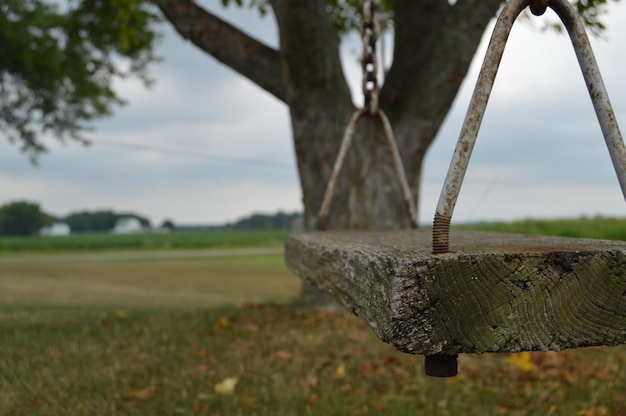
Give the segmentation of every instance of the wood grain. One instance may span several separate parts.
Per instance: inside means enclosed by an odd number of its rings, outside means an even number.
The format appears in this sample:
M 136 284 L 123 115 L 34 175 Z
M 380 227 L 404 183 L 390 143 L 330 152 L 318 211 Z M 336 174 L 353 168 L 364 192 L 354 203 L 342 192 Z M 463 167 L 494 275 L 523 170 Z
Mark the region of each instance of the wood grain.
M 378 337 L 405 352 L 430 355 L 441 354 L 551 350 L 598 345 L 626 344 L 626 242 L 463 231 L 451 231 L 450 254 L 431 255 L 430 230 L 408 231 L 348 231 L 293 233 L 286 240 L 286 261 L 289 268 L 303 279 L 325 291 L 368 323 Z

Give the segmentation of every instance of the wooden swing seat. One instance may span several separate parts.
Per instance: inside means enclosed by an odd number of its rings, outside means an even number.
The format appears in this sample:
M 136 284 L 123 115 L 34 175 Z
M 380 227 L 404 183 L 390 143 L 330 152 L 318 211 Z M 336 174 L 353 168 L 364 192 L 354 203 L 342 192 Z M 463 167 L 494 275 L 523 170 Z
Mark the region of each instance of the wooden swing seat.
M 562 350 L 567 348 L 626 343 L 626 242 L 452 230 L 450 253 L 431 255 L 431 230 L 407 230 L 403 231 L 336 231 L 293 233 L 286 240 L 286 263 L 294 273 L 330 294 L 336 300 L 367 322 L 378 337 L 406 353 L 430 355 L 451 355 L 467 353 Z
M 561 350 L 566 348 L 626 344 L 626 242 L 577 239 L 463 231 L 449 231 L 452 215 L 510 31 L 521 11 L 529 5 L 533 14 L 542 14 L 549 6 L 557 13 L 570 35 L 623 195 L 626 200 L 626 148 L 581 20 L 575 7 L 566 0 L 508 0 L 498 17 L 436 209 L 432 230 L 380 231 L 334 231 L 291 234 L 286 240 L 286 262 L 293 272 L 324 291 L 366 321 L 378 337 L 404 352 L 425 355 L 425 374 L 445 377 L 457 374 L 456 354 L 467 353 Z M 332 196 L 360 113 L 356 112 L 348 125 L 319 213 L 318 229 L 326 229 Z M 417 226 L 416 214 L 391 127 L 383 111 L 370 104 L 368 114 L 378 115 L 382 122 L 412 225 Z

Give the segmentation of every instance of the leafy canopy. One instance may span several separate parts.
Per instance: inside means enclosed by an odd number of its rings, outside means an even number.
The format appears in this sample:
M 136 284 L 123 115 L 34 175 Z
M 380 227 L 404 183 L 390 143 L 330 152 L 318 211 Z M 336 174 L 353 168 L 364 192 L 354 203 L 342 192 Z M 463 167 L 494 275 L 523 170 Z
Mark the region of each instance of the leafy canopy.
M 41 138 L 47 134 L 63 140 L 68 138 L 85 141 L 80 132 L 88 130 L 93 120 L 111 115 L 114 107 L 125 103 L 113 88 L 113 80 L 136 76 L 148 87 L 152 81 L 147 72 L 149 64 L 158 60 L 153 51 L 158 37 L 157 24 L 162 19 L 150 0 L 1 0 L 0 5 L 0 130 L 11 141 L 18 144 L 35 161 L 36 156 L 46 149 Z M 327 0 L 328 13 L 342 35 L 359 29 L 361 20 L 360 0 Z M 609 0 L 575 0 L 574 3 L 590 29 L 598 35 L 604 28 L 600 18 Z M 254 7 L 264 16 L 270 8 L 269 0 L 221 0 L 222 6 Z M 385 27 L 393 23 L 392 0 L 381 0 L 382 9 L 378 16 Z
M 25 201 L 18 201 L 6 204 L 0 207 L 0 235 L 36 235 L 40 229 L 51 222 L 51 218 L 41 210 L 40 205 L 36 203 Z
M 362 0 L 326 0 L 328 13 L 339 31 L 339 33 L 343 35 L 352 31 L 360 30 L 361 19 L 362 15 L 361 10 L 361 6 Z M 570 0 L 576 7 L 581 17 L 591 32 L 598 35 L 606 28 L 600 19 L 601 15 L 606 11 L 606 6 L 609 0 Z M 239 7 L 257 8 L 262 16 L 266 14 L 270 6 L 268 0 L 221 0 L 223 6 L 226 7 L 233 4 Z M 380 0 L 380 9 L 379 18 L 383 27 L 393 25 L 393 0 Z M 554 29 L 560 30 L 561 26 L 555 25 Z
M 142 0 L 70 0 L 62 3 L 42 0 L 3 0 L 0 4 L 0 130 L 34 159 L 45 147 L 41 139 L 43 134 L 51 134 L 61 140 L 68 138 L 84 140 L 79 133 L 89 128 L 88 122 L 111 114 L 113 107 L 125 103 L 111 87 L 114 80 L 136 75 L 148 86 L 150 82 L 147 72 L 148 65 L 156 60 L 153 50 L 157 36 L 154 23 L 161 19 L 150 4 Z

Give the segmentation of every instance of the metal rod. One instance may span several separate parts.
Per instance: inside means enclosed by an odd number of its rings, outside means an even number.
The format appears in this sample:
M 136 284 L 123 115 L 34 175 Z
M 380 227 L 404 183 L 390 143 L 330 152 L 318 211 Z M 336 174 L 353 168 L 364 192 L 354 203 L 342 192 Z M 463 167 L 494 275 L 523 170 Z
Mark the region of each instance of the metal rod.
M 496 23 L 468 110 L 443 187 L 436 210 L 433 227 L 433 254 L 447 253 L 449 249 L 449 229 L 452 215 L 486 107 L 510 31 L 515 20 L 523 9 L 532 3 L 536 8 L 538 0 L 512 0 L 506 3 Z M 591 47 L 582 22 L 574 6 L 566 0 L 549 0 L 549 7 L 555 11 L 567 29 L 576 54 L 607 146 L 619 181 L 623 196 L 626 201 L 626 149 Z
M 575 6 L 565 0 L 551 0 L 549 5 L 561 19 L 569 34 L 572 43 L 594 107 L 613 165 L 625 200 L 626 200 L 626 148 L 608 94 L 582 21 L 578 15 Z
M 357 123 L 367 110 L 357 110 L 352 116 L 346 128 L 335 164 L 325 192 L 319 212 L 317 228 L 324 231 L 327 227 L 328 217 L 332 201 L 343 166 L 353 139 Z M 403 197 L 404 203 L 409 219 L 412 228 L 417 228 L 417 212 L 413 201 L 411 192 L 391 125 L 385 113 L 379 108 L 376 113 L 382 125 L 385 138 L 387 142 L 392 158 L 392 162 L 396 173 Z
M 513 0 L 506 3 L 497 20 L 479 75 L 449 168 L 437 206 L 433 228 L 433 254 L 446 253 L 449 247 L 449 226 L 452 215 L 483 117 L 507 40 L 514 22 L 523 9 L 529 5 L 532 0 Z
M 378 109 L 378 115 L 381 121 L 383 127 L 384 135 L 387 141 L 391 153 L 393 165 L 396 172 L 399 184 L 402 192 L 405 205 L 410 222 L 411 228 L 418 228 L 417 213 L 410 188 L 408 183 L 403 165 L 397 145 L 391 125 L 385 113 L 380 109 Z
M 346 158 L 347 152 L 349 150 L 354 134 L 357 122 L 363 114 L 363 110 L 357 110 L 352 116 L 344 132 L 344 134 L 338 155 L 334 165 L 333 171 L 329 180 L 318 216 L 318 223 L 317 228 L 324 231 L 327 227 L 327 221 L 333 196 L 334 195 L 338 180 Z

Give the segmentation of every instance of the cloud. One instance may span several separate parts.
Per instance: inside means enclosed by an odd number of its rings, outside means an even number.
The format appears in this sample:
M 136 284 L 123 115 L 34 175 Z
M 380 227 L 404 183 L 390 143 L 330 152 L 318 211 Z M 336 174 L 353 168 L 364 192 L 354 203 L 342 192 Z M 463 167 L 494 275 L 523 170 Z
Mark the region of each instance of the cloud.
M 77 144 L 63 145 L 51 140 L 51 153 L 42 157 L 39 168 L 33 168 L 15 146 L 0 142 L 0 204 L 21 198 L 41 202 L 44 210 L 60 215 L 83 209 L 112 209 L 138 212 L 151 218 L 155 224 L 168 217 L 178 223 L 212 223 L 230 221 L 253 212 L 302 209 L 288 111 L 284 104 L 179 37 L 169 25 L 164 25 L 165 35 L 160 53 L 166 60 L 152 69 L 158 83 L 148 91 L 136 80 L 121 81 L 116 87 L 130 104 L 118 110 L 112 118 L 97 123 L 95 132 L 89 134 L 95 143 L 87 148 Z M 545 33 L 517 23 L 509 41 L 453 219 L 460 221 L 602 214 L 625 216 L 624 202 L 570 42 L 564 34 Z M 471 69 L 435 143 L 426 156 L 419 221 L 430 223 L 490 35 L 488 30 Z M 608 41 L 592 39 L 594 50 L 619 122 L 626 122 L 626 84 L 623 79 L 626 57 L 618 46 L 626 40 L 625 4 L 612 4 L 606 17 Z M 279 40 L 272 17 L 260 20 L 254 10 L 232 8 L 222 9 L 215 0 L 201 3 L 275 47 Z M 361 102 L 360 75 L 354 43 L 344 45 L 342 55 L 357 104 Z M 114 142 L 138 146 L 117 146 Z

